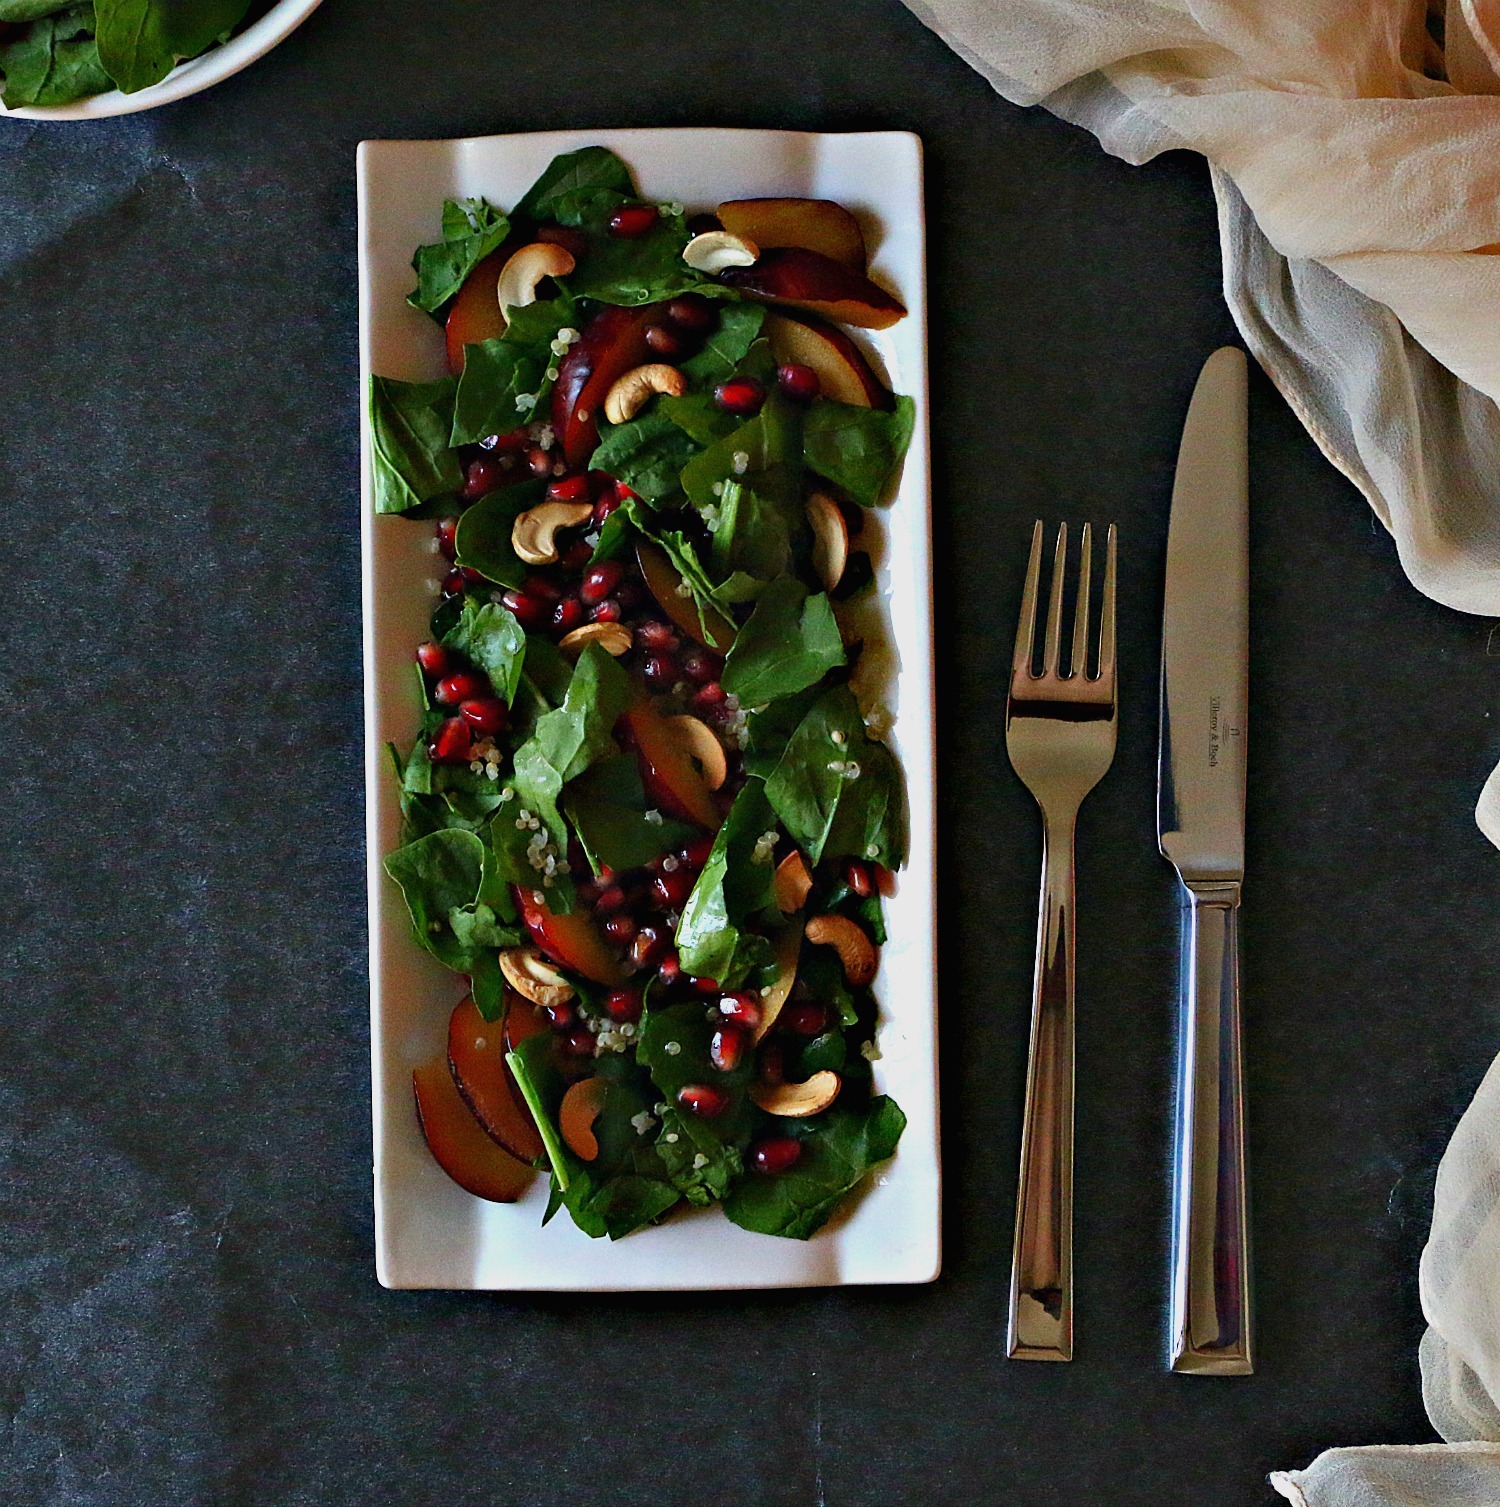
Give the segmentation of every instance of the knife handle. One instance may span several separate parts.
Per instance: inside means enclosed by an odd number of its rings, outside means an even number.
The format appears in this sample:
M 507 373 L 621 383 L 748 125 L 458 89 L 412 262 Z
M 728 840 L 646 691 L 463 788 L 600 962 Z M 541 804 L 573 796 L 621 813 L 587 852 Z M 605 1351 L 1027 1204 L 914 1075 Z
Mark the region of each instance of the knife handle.
M 1251 1294 L 1240 1007 L 1238 929 L 1239 887 L 1238 883 L 1188 885 L 1187 956 L 1184 966 L 1174 1173 L 1171 1365 L 1175 1372 L 1241 1376 L 1253 1371 Z
M 1074 810 L 1044 822 L 1042 875 L 1013 1256 L 1009 1287 L 1007 1353 L 1011 1359 L 1067 1361 L 1072 1359 L 1072 1229 L 1073 1201 L 1075 938 Z

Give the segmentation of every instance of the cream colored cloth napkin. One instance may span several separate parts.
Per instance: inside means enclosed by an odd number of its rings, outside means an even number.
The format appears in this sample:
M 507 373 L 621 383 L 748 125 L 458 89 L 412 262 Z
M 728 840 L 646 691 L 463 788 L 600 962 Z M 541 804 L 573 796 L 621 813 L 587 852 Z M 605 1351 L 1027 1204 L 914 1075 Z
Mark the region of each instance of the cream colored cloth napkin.
M 1458 610 L 1500 617 L 1500 120 L 1500 0 L 1447 0 L 1447 8 L 1387 0 L 905 0 L 1009 100 L 1045 107 L 1093 132 L 1107 150 L 1135 164 L 1173 147 L 1199 150 L 1209 159 L 1219 207 L 1226 298 L 1246 343 L 1333 463 L 1358 486 L 1394 537 L 1403 567 L 1419 590 Z M 1424 1401 L 1445 1445 L 1328 1450 L 1305 1471 L 1273 1475 L 1272 1485 L 1304 1507 L 1500 1507 L 1500 1065 L 1494 1066 L 1463 1119 L 1441 1164 L 1420 1287 L 1429 1330 L 1421 1349 Z M 1480 795 L 1480 827 L 1500 846 L 1500 769 Z

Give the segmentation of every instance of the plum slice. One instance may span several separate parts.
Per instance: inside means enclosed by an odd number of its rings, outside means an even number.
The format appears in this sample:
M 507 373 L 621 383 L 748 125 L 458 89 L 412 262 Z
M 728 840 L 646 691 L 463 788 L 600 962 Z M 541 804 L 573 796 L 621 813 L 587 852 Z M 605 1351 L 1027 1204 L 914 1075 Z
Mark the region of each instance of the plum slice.
M 779 247 L 764 252 L 752 266 L 727 269 L 719 275 L 720 281 L 752 296 L 802 307 L 836 322 L 857 327 L 883 329 L 903 318 L 907 311 L 899 301 L 864 275 L 821 253 L 798 247 Z
M 456 1183 L 474 1196 L 494 1202 L 512 1203 L 529 1187 L 534 1171 L 506 1152 L 486 1133 L 459 1094 L 446 1063 L 441 1056 L 413 1071 L 413 1087 L 419 1127 L 438 1165 Z
M 646 702 L 637 702 L 621 718 L 627 726 L 638 756 L 643 784 L 649 797 L 672 816 L 692 822 L 714 832 L 723 822 L 719 808 L 679 734 Z
M 464 346 L 503 336 L 507 325 L 498 298 L 497 287 L 499 275 L 510 252 L 503 246 L 477 262 L 450 305 L 445 324 L 445 336 L 448 368 L 452 374 L 461 374 L 464 363 Z
M 893 396 L 878 378 L 857 345 L 845 332 L 820 320 L 773 311 L 767 315 L 763 330 L 778 361 L 805 365 L 817 373 L 822 394 L 835 401 L 850 405 L 889 410 L 893 405 Z
M 701 615 L 692 600 L 679 592 L 683 578 L 664 551 L 656 544 L 643 540 L 637 543 L 637 559 L 648 588 L 662 610 L 679 630 L 719 654 L 726 654 L 735 640 L 736 626 L 727 618 L 710 607 Z
M 485 1022 L 471 996 L 466 996 L 449 1016 L 448 1063 L 458 1092 L 483 1130 L 506 1151 L 523 1162 L 531 1162 L 543 1155 L 544 1146 L 530 1114 L 513 1083 L 504 1059 L 506 1047 L 505 1031 L 500 1021 Z M 514 1009 L 516 997 L 508 991 L 509 1008 Z
M 569 467 L 584 466 L 599 442 L 599 420 L 607 393 L 617 379 L 631 369 L 655 359 L 644 335 L 647 327 L 657 315 L 657 304 L 638 308 L 607 306 L 592 319 L 558 364 L 558 374 L 552 391 L 551 418 L 553 429 Z
M 538 891 L 518 887 L 516 892 L 524 924 L 538 947 L 555 962 L 595 982 L 611 988 L 622 988 L 627 981 L 623 966 L 587 913 L 581 909 L 565 914 L 552 913 Z
M 725 202 L 718 207 L 718 219 L 727 231 L 751 241 L 763 251 L 788 246 L 805 248 L 827 256 L 861 275 L 866 271 L 866 250 L 863 235 L 857 220 L 844 206 L 829 200 L 798 198 L 760 198 Z

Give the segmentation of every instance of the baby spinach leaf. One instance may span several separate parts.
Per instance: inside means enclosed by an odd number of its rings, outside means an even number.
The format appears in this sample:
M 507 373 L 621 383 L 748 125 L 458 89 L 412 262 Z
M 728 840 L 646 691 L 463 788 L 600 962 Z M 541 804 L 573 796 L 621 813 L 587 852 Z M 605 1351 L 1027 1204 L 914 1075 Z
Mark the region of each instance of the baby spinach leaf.
M 722 1199 L 735 1179 L 743 1174 L 744 1166 L 741 1148 L 734 1144 L 718 1141 L 705 1149 L 701 1143 L 705 1138 L 694 1135 L 695 1125 L 688 1122 L 696 1118 L 669 1107 L 661 1118 L 661 1131 L 656 1140 L 655 1149 L 672 1184 L 694 1206 L 703 1207 Z
M 549 875 L 544 872 L 546 855 L 532 846 L 539 829 L 545 832 L 544 840 L 556 842 L 550 828 L 541 828 L 541 815 L 528 809 L 516 793 L 513 781 L 509 787 L 510 797 L 500 804 L 488 829 L 494 855 L 495 874 L 504 884 L 533 889 L 540 885 L 544 891 L 548 908 L 556 914 L 571 913 L 576 895 L 571 875 L 555 870 Z
M 523 669 L 527 644 L 526 635 L 514 615 L 505 607 L 466 596 L 460 620 L 441 641 L 447 647 L 456 649 L 487 674 L 498 696 L 509 705 L 514 700 Z
M 757 844 L 764 834 L 776 833 L 776 819 L 761 781 L 750 778 L 739 793 L 716 836 L 709 857 L 683 909 L 676 933 L 676 943 L 683 968 L 692 975 L 717 979 L 725 989 L 735 988 L 758 961 L 759 948 L 740 948 L 741 930 L 754 914 L 772 904 L 774 871 L 769 847 L 758 851 Z
M 640 416 L 621 425 L 601 425 L 601 442 L 589 462 L 590 469 L 605 471 L 651 502 L 681 491 L 680 476 L 683 467 L 698 453 L 699 447 L 681 427 L 654 404 Z
M 597 875 L 603 865 L 617 872 L 645 865 L 657 856 L 690 841 L 697 829 L 666 818 L 654 823 L 647 819 L 648 802 L 635 755 L 622 754 L 603 758 L 568 785 L 563 807 Z
M 515 553 L 512 543 L 513 524 L 519 513 L 541 502 L 545 493 L 546 479 L 532 478 L 494 491 L 469 507 L 460 515 L 455 536 L 455 556 L 458 564 L 479 570 L 486 579 L 515 588 L 522 586 L 528 568 Z
M 442 241 L 419 247 L 413 258 L 412 266 L 418 277 L 418 286 L 408 297 L 409 303 L 430 313 L 435 312 L 458 292 L 464 281 L 482 259 L 499 248 L 509 230 L 508 218 L 482 198 L 445 201 L 442 217 Z
M 374 495 L 377 513 L 404 513 L 437 497 L 457 492 L 463 481 L 462 469 L 449 444 L 455 386 L 452 376 L 431 383 L 412 383 L 372 375 L 368 397 Z
M 697 454 L 697 448 L 711 446 L 739 427 L 739 421 L 716 404 L 710 391 L 687 393 L 679 397 L 664 396 L 657 401 L 657 411 L 684 432 L 695 444 L 692 454 Z
M 708 1054 L 714 1027 L 707 1022 L 701 1000 L 648 1009 L 641 1022 L 637 1059 L 669 1107 L 677 1106 L 679 1091 L 687 1085 L 710 1084 L 725 1090 L 732 1098 L 725 1112 L 708 1120 L 693 1114 L 679 1115 L 677 1134 L 708 1158 L 718 1157 L 725 1146 L 743 1147 L 748 1140 L 752 1114 L 743 1091 L 754 1069 L 748 1053 L 738 1068 L 728 1074 L 713 1067 Z M 664 1127 L 661 1139 L 674 1131 Z
M 788 742 L 822 693 L 814 687 L 753 711 L 748 716 L 745 745 L 743 754 L 746 773 L 768 780 L 782 759 Z
M 802 1155 L 791 1170 L 774 1176 L 750 1173 L 731 1189 L 724 1203 L 726 1215 L 743 1229 L 805 1240 L 822 1227 L 842 1199 L 852 1191 L 873 1167 L 892 1157 L 907 1120 L 893 1100 L 883 1096 L 873 1099 L 866 1109 L 836 1105 L 801 1133 Z
M 801 413 L 790 402 L 773 392 L 759 413 L 713 444 L 683 469 L 682 484 L 690 500 L 700 508 L 718 505 L 724 482 L 734 480 L 753 486 L 769 498 L 790 508 L 800 497 L 801 449 Z
M 471 832 L 448 827 L 428 834 L 386 856 L 385 870 L 401 889 L 418 942 L 449 968 L 474 975 L 478 1003 L 481 976 L 488 980 L 491 964 L 497 963 L 491 949 L 511 942 L 488 942 L 490 936 L 516 937 L 516 933 L 500 928 L 491 895 L 482 897 L 487 859 L 485 843 Z
M 772 578 L 789 569 L 792 563 L 793 526 L 787 509 L 783 504 L 754 487 L 729 479 L 723 483 L 719 515 L 713 537 L 711 560 L 716 573 L 724 577 L 738 570 L 759 580 Z
M 710 334 L 699 351 L 679 365 L 694 389 L 711 386 L 730 376 L 744 359 L 761 331 L 765 316 L 764 306 L 751 302 L 725 302 L 721 307 L 718 327 Z
M 700 286 L 706 280 L 681 259 L 689 238 L 682 215 L 662 215 L 644 235 L 628 238 L 601 236 L 594 240 L 567 282 L 572 293 L 610 304 L 634 307 L 664 300 Z
M 868 737 L 857 701 L 847 685 L 840 685 L 819 696 L 790 738 L 779 763 L 765 784 L 766 796 L 789 833 L 814 864 L 826 855 L 875 859 L 894 869 L 903 860 L 905 845 L 904 805 L 899 768 L 886 748 Z
M 112 83 L 101 63 L 93 33 L 92 5 L 83 4 L 62 9 L 54 6 L 15 40 L 0 48 L 0 74 L 4 75 L 3 101 L 7 107 L 66 104 L 107 91 Z
M 760 595 L 748 621 L 740 629 L 720 678 L 725 690 L 737 696 L 744 707 L 758 707 L 803 690 L 819 682 L 828 671 L 845 663 L 842 638 L 826 594 L 810 595 L 798 578 L 788 575 L 773 580 Z
M 477 442 L 490 435 L 509 432 L 528 419 L 532 405 L 516 403 L 517 398 L 527 398 L 536 393 L 543 380 L 547 360 L 530 347 L 503 337 L 465 345 L 464 367 L 457 384 L 450 443 L 455 446 Z
M 72 0 L 0 0 L 0 23 L 11 24 L 25 24 L 73 8 Z
M 128 0 L 95 0 L 96 25 L 100 57 L 106 71 L 124 93 L 133 93 L 160 82 L 180 60 L 194 58 L 232 31 L 249 9 L 249 0 Z
M 911 397 L 897 396 L 892 412 L 843 404 L 825 398 L 813 404 L 805 416 L 803 427 L 804 453 L 807 467 L 844 489 L 859 505 L 870 507 L 885 502 L 888 484 L 904 456 L 913 433 L 915 410 Z
M 601 227 L 618 203 L 635 196 L 635 186 L 630 170 L 620 158 L 604 147 L 592 146 L 557 156 L 515 206 L 514 218 L 542 222 L 549 221 L 573 227 Z

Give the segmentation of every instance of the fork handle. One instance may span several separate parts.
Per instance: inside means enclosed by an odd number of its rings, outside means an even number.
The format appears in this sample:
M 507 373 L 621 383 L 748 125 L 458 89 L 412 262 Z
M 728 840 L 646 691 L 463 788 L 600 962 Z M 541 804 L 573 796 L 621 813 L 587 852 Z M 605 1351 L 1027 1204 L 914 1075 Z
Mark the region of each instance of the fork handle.
M 1042 873 L 1029 1052 L 1008 1315 L 1008 1357 L 1015 1359 L 1067 1361 L 1072 1359 L 1072 1227 L 1073 1199 L 1075 944 L 1074 811 L 1044 821 Z
M 1176 1138 L 1173 1234 L 1171 1364 L 1174 1371 L 1218 1375 L 1248 1375 L 1253 1369 L 1249 1241 L 1239 983 L 1238 912 L 1240 895 L 1238 883 L 1188 885 L 1187 954 L 1184 966 Z

